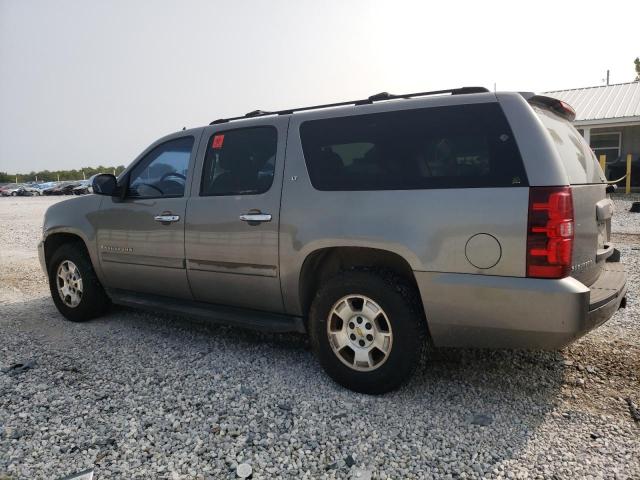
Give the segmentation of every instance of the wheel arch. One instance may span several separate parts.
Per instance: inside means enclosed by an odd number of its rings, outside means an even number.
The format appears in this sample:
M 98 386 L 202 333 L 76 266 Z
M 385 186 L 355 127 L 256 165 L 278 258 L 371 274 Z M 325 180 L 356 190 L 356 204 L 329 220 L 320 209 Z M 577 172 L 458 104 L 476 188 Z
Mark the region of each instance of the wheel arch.
M 48 234 L 43 243 L 44 247 L 45 264 L 49 269 L 49 263 L 53 254 L 61 245 L 69 243 L 75 243 L 84 251 L 91 260 L 95 271 L 95 263 L 91 257 L 90 253 L 85 240 L 80 234 L 74 232 L 64 231 L 58 231 Z
M 298 296 L 303 315 L 307 316 L 316 291 L 327 280 L 341 271 L 352 269 L 375 269 L 387 271 L 401 278 L 414 288 L 419 298 L 420 294 L 415 276 L 409 262 L 399 254 L 388 250 L 368 247 L 347 246 L 320 248 L 313 251 L 306 256 L 300 271 L 298 286 Z

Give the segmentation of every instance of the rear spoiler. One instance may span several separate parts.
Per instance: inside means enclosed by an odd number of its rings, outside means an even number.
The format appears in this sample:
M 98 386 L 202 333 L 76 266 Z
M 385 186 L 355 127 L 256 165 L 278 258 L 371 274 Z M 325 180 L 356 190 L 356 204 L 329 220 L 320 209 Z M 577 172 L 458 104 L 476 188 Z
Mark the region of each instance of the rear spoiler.
M 563 101 L 555 98 L 542 95 L 537 95 L 531 92 L 519 92 L 529 104 L 547 109 L 552 111 L 563 118 L 571 122 L 575 121 L 576 114 L 575 110 L 570 105 Z

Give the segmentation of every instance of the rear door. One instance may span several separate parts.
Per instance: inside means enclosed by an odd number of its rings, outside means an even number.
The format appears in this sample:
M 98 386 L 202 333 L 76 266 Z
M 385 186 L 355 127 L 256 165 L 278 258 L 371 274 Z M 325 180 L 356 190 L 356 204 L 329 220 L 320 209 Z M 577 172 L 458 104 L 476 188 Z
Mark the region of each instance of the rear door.
M 614 251 L 610 243 L 611 219 L 613 211 L 613 202 L 607 197 L 605 178 L 594 154 L 583 138 L 570 122 L 547 109 L 539 107 L 533 107 L 549 133 L 561 158 L 572 188 L 573 204 L 575 220 L 574 244 L 572 266 L 572 276 L 588 286 L 595 282 L 607 257 Z
M 192 194 L 187 209 L 186 236 L 185 249 L 189 282 L 195 299 L 205 302 L 279 312 L 282 308 L 278 254 L 278 236 L 282 182 L 288 118 L 277 117 L 212 126 L 205 129 L 200 145 Z

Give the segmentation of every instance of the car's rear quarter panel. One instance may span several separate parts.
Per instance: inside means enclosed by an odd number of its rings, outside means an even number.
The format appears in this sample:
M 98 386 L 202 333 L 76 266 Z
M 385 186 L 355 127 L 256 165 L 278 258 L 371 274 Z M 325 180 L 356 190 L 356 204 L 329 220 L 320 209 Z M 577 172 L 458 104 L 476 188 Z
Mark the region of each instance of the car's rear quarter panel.
M 299 133 L 300 124 L 309 118 L 325 118 L 345 115 L 345 111 L 334 112 L 329 110 L 311 115 L 292 115 L 288 140 L 281 211 L 280 244 L 281 281 L 285 307 L 288 313 L 302 314 L 299 298 L 299 279 L 301 268 L 307 256 L 319 249 L 340 246 L 353 246 L 383 249 L 401 255 L 415 272 L 443 272 L 500 276 L 524 276 L 528 195 L 527 187 L 373 191 L 318 191 L 312 185 L 308 176 Z M 500 242 L 501 255 L 497 265 L 487 269 L 476 268 L 466 259 L 465 248 L 468 240 L 477 233 L 489 233 Z M 497 101 L 491 93 L 456 97 L 440 97 L 411 102 L 411 108 L 422 108 L 446 104 Z M 387 104 L 353 108 L 351 114 L 369 113 L 397 108 Z M 424 305 L 428 308 L 430 291 L 421 292 Z

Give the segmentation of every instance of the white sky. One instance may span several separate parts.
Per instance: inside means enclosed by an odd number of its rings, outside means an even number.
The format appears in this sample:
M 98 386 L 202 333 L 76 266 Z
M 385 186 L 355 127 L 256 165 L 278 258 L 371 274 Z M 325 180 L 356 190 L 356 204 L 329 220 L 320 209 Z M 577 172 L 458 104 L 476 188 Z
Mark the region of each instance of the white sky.
M 349 1 L 174 1 L 0 0 L 0 170 L 11 173 L 88 166 L 126 164 L 158 137 L 182 128 L 206 124 L 215 118 L 242 114 L 258 108 L 270 110 L 367 97 L 381 91 L 401 93 L 475 85 L 501 89 L 538 91 L 599 85 L 610 68 L 612 84 L 634 79 L 633 59 L 640 54 L 640 0 L 507 2 Z

